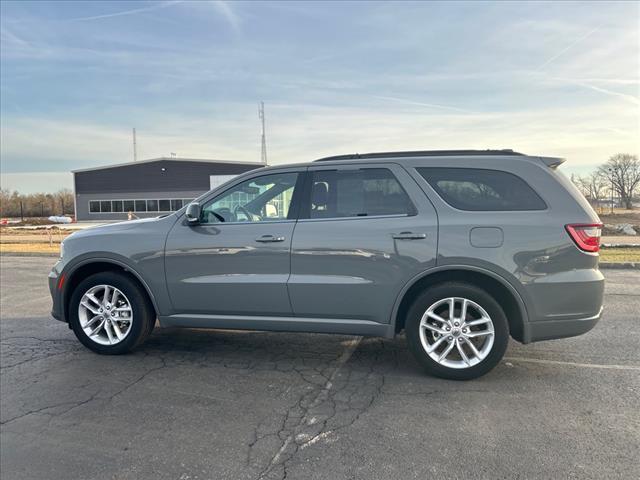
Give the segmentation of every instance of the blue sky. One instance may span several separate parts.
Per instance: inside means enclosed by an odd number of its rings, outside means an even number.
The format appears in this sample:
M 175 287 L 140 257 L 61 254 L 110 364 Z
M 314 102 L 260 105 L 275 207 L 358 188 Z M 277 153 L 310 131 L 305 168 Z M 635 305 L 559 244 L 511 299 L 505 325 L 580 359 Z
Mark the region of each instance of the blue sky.
M 617 152 L 638 153 L 640 134 L 640 3 L 582 3 L 464 2 L 426 3 L 312 2 L 1 2 L 0 82 L 2 187 L 41 190 L 70 181 L 69 170 L 132 160 L 131 127 L 137 128 L 139 159 L 176 153 L 180 156 L 259 161 L 260 145 L 257 103 L 262 99 L 266 105 L 269 162 L 275 164 L 309 160 L 330 154 L 402 149 L 475 148 L 512 148 L 529 153 L 568 157 L 568 168 L 583 173 Z

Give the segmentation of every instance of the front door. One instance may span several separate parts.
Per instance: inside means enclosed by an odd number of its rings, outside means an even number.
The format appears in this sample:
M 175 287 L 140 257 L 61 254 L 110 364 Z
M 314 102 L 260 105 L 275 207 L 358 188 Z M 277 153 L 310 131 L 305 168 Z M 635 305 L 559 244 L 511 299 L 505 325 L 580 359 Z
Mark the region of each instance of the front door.
M 232 315 L 292 315 L 286 284 L 290 273 L 290 247 L 296 218 L 292 201 L 300 173 L 293 171 L 282 171 L 253 177 L 235 185 L 202 204 L 200 224 L 191 227 L 184 220 L 176 222 L 167 239 L 165 262 L 168 290 L 176 313 Z
M 309 167 L 307 193 L 293 237 L 289 290 L 294 314 L 301 317 L 366 320 L 389 324 L 393 305 L 403 286 L 418 274 L 435 265 L 437 245 L 437 217 L 433 207 L 416 183 L 403 168 L 396 164 L 357 165 L 333 167 L 320 165 Z

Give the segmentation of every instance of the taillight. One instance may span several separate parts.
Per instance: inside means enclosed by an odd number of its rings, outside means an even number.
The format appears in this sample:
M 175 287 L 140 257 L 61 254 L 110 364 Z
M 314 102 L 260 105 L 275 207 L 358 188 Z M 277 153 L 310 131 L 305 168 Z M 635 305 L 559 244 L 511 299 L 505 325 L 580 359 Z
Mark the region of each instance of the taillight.
M 571 224 L 564 226 L 573 240 L 580 249 L 587 252 L 598 252 L 599 250 L 602 224 L 598 223 L 599 224 Z

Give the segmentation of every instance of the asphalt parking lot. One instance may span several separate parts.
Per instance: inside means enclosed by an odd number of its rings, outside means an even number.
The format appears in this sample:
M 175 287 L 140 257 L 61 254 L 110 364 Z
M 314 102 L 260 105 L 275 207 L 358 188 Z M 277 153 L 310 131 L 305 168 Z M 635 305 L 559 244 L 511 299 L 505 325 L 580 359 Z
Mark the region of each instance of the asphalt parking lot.
M 640 478 L 640 270 L 607 270 L 605 317 L 587 336 L 523 346 L 512 341 L 504 361 L 489 375 L 471 382 L 449 382 L 424 375 L 408 352 L 403 337 L 392 340 L 343 336 L 226 331 L 156 330 L 148 342 L 134 354 L 117 357 L 98 356 L 83 348 L 66 325 L 50 318 L 46 276 L 54 258 L 1 257 L 0 335 L 1 339 L 1 477 L 8 479 L 249 479 L 526 478 Z

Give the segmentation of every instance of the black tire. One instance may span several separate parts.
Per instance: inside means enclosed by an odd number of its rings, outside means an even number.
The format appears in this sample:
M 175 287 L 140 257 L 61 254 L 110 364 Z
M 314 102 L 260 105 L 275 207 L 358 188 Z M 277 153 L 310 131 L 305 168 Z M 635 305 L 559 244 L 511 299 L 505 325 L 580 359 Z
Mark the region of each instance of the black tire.
M 468 380 L 477 378 L 487 373 L 499 363 L 507 348 L 509 337 L 509 331 L 508 322 L 503 310 L 495 299 L 484 290 L 474 285 L 461 282 L 448 282 L 427 289 L 415 300 L 408 312 L 405 324 L 405 331 L 408 344 L 414 356 L 429 374 L 442 378 L 456 380 Z M 421 319 L 427 309 L 438 301 L 450 297 L 460 297 L 469 299 L 481 306 L 492 319 L 494 330 L 494 342 L 487 356 L 478 364 L 461 369 L 448 367 L 440 364 L 429 356 L 422 345 L 419 332 Z
M 150 334 L 155 325 L 156 315 L 146 292 L 139 284 L 124 274 L 116 272 L 101 272 L 90 276 L 81 282 L 75 289 L 72 294 L 69 305 L 69 323 L 79 341 L 86 347 L 98 354 L 115 355 L 128 353 L 143 343 Z M 113 286 L 120 290 L 128 298 L 132 312 L 132 322 L 131 329 L 127 335 L 121 342 L 114 345 L 103 345 L 95 342 L 85 333 L 80 324 L 78 309 L 80 301 L 85 293 L 94 286 L 104 284 Z

